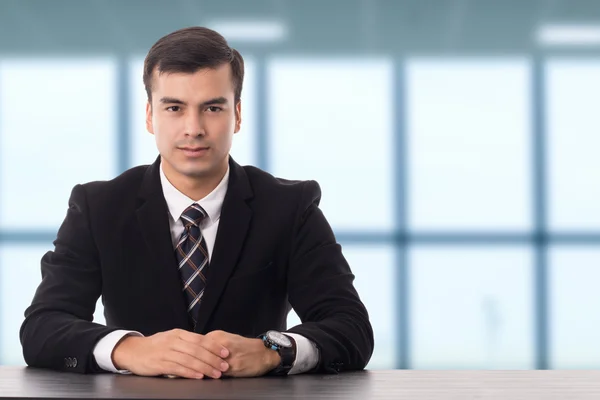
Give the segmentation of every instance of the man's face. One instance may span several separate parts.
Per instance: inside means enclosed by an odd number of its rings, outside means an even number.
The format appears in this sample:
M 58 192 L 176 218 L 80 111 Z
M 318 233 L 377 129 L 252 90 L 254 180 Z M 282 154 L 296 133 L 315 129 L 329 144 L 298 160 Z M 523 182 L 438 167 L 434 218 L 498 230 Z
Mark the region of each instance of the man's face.
M 202 69 L 192 73 L 153 73 L 152 94 L 152 104 L 147 104 L 146 113 L 146 123 L 148 131 L 155 135 L 157 146 L 162 159 L 165 174 L 172 180 L 191 178 L 219 178 L 227 169 L 228 155 L 231 147 L 233 134 L 239 132 L 241 120 L 241 103 L 235 104 L 230 64 L 224 64 L 214 69 Z

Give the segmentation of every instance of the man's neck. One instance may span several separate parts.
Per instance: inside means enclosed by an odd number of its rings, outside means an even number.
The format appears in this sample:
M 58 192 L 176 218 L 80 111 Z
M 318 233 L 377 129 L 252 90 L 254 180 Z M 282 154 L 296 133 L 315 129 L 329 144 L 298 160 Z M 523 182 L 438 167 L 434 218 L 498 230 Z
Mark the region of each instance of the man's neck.
M 227 164 L 216 173 L 202 177 L 192 177 L 180 174 L 172 170 L 168 164 L 163 164 L 163 171 L 166 177 L 173 186 L 179 191 L 194 201 L 198 201 L 202 199 L 212 192 L 219 184 L 227 171 Z

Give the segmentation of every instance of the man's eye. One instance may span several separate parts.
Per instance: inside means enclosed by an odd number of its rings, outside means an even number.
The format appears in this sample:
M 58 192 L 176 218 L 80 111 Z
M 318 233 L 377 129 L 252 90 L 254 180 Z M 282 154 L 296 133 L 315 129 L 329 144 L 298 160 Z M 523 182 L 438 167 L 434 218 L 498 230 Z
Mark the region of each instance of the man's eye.
M 207 109 L 208 111 L 213 112 L 217 112 L 222 111 L 222 108 L 221 107 L 213 106 L 209 106 Z
M 171 107 L 167 107 L 166 110 L 169 111 L 176 112 L 180 110 L 180 107 L 178 106 L 169 106 Z

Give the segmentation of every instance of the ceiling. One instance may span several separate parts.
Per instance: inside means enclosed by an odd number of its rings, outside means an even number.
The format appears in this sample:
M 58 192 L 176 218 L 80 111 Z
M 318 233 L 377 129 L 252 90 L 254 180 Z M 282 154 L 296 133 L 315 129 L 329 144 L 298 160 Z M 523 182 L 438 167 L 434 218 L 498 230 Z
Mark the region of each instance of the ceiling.
M 151 45 L 161 36 L 184 26 L 203 25 L 215 20 L 251 19 L 278 21 L 287 27 L 289 34 L 286 40 L 276 43 L 230 43 L 235 47 L 247 51 L 288 53 L 347 54 L 380 53 L 390 54 L 407 53 L 505 53 L 538 51 L 534 33 L 541 24 L 566 22 L 573 23 L 595 23 L 600 21 L 600 0 L 234 0 L 204 1 L 182 0 L 161 1 L 149 0 L 0 0 L 0 54 L 5 54 L 76 53 L 145 54 Z

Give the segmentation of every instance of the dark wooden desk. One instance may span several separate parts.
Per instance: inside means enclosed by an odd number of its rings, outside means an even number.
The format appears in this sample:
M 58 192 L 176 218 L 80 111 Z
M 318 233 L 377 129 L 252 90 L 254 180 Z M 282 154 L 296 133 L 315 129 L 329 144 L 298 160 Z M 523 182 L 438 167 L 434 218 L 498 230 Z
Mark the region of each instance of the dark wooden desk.
M 137 398 L 160 399 L 378 399 L 526 399 L 600 399 L 600 371 L 370 371 L 347 373 L 336 375 L 303 375 L 280 378 L 230 379 L 196 381 L 192 380 L 122 376 L 110 374 L 92 375 L 82 375 L 16 367 L 0 367 L 0 399 L 20 398 L 131 399 Z

